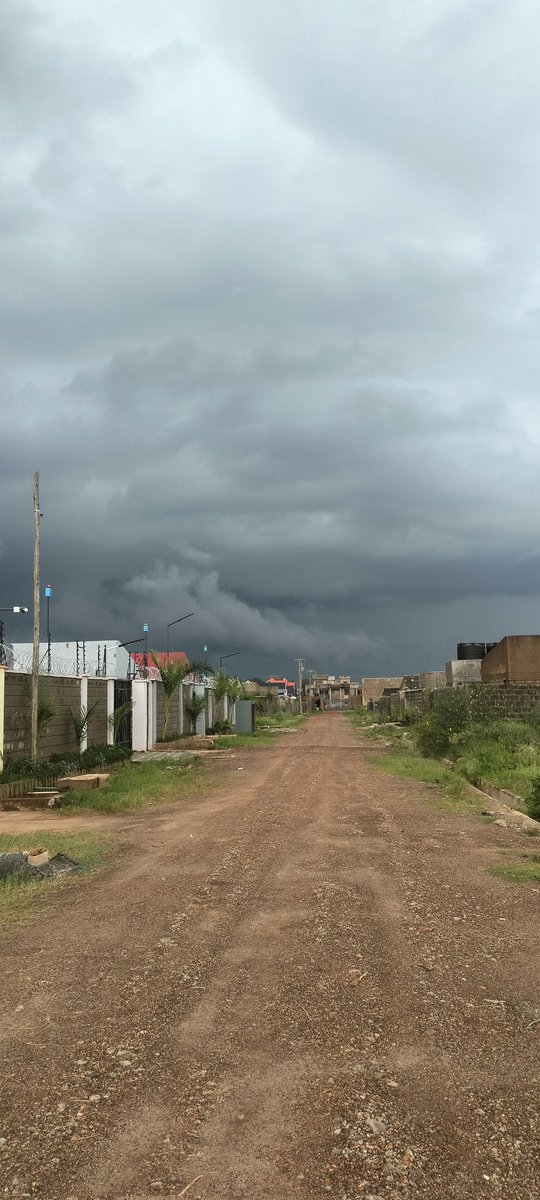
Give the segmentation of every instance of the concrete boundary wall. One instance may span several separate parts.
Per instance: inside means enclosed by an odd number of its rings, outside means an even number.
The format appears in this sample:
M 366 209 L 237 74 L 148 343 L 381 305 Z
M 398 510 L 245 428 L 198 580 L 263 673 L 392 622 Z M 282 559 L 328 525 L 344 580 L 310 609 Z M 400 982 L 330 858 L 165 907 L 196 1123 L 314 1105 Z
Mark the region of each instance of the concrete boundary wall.
M 50 704 L 51 713 L 45 723 L 39 738 L 38 759 L 47 759 L 53 754 L 77 755 L 79 751 L 72 715 L 95 703 L 96 707 L 89 718 L 87 732 L 80 748 L 84 750 L 88 746 L 106 744 L 109 740 L 109 721 L 114 703 L 114 682 L 103 678 L 46 676 L 40 676 L 40 696 Z M 3 683 L 3 703 L 0 707 L 0 771 L 6 759 L 17 760 L 31 755 L 31 675 L 1 668 L 0 673 Z

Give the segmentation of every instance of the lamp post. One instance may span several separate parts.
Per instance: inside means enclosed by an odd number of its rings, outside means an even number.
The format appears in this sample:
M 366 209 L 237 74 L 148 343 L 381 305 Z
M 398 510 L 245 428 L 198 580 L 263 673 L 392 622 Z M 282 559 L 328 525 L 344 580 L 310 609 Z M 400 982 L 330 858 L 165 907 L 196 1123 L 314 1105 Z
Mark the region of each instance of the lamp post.
M 230 658 L 231 657 L 237 656 L 242 653 L 240 652 L 232 652 L 232 653 L 225 655 L 221 656 L 220 659 L 220 672 L 222 669 L 222 665 L 225 660 Z
M 50 621 L 50 599 L 52 595 L 52 589 L 51 585 L 46 585 L 45 590 L 45 596 L 47 604 L 47 670 L 50 675 L 51 669 L 51 644 Z
M 7 658 L 6 649 L 4 645 L 4 623 L 3 619 L 0 619 L 0 665 L 7 665 Z M 0 612 L 7 612 L 21 614 L 25 614 L 29 612 L 29 607 L 18 605 L 4 608 L 0 608 Z
M 185 620 L 194 615 L 195 615 L 195 611 L 190 613 L 167 624 L 166 629 L 166 649 L 167 663 L 169 660 L 169 630 L 172 626 Z
M 119 644 L 118 648 L 126 648 L 132 645 L 139 644 L 145 640 L 142 638 L 137 638 Z M 132 678 L 131 677 L 131 655 L 129 655 L 128 674 L 128 679 Z M 136 668 L 134 663 L 134 677 L 135 675 Z
M 143 626 L 144 640 L 144 665 L 145 671 L 148 667 L 148 639 L 149 625 L 145 622 Z

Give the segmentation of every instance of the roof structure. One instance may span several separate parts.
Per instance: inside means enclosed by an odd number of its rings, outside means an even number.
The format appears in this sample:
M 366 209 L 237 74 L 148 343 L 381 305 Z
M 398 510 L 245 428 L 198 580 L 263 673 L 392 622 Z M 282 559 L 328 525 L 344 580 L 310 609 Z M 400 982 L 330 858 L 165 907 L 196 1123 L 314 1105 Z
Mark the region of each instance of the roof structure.
M 160 679 L 160 672 L 154 661 L 155 658 L 161 666 L 165 665 L 167 661 L 176 663 L 189 664 L 189 660 L 184 652 L 178 651 L 169 653 L 156 651 L 149 652 L 147 658 L 147 678 L 156 679 Z M 142 671 L 145 666 L 145 656 L 144 652 L 133 652 L 130 657 L 138 671 Z

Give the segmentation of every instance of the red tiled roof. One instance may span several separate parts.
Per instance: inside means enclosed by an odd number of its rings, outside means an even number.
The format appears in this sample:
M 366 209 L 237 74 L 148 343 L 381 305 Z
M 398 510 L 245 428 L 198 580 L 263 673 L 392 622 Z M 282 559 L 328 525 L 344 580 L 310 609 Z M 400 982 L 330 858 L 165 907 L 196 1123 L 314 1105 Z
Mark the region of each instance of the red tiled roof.
M 168 661 L 182 663 L 188 663 L 188 658 L 184 652 L 170 652 L 168 656 L 166 652 L 148 652 L 148 660 L 148 667 L 155 667 L 154 657 L 160 665 L 164 665 Z M 145 657 L 144 652 L 133 652 L 131 656 L 136 666 L 140 667 L 144 666 L 144 661 Z

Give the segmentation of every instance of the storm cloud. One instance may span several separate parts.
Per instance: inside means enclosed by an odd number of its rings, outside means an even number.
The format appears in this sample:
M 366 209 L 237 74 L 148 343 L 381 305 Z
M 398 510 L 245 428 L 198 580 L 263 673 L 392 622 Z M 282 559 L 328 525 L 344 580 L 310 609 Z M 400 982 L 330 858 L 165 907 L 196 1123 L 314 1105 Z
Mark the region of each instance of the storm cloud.
M 135 638 L 146 619 L 156 648 L 163 647 L 165 623 L 195 608 L 196 616 L 176 631 L 176 644 L 198 655 L 206 642 L 212 658 L 237 650 L 240 673 L 292 672 L 298 654 L 314 669 L 345 670 L 353 676 L 439 668 L 458 641 L 537 631 L 540 594 L 538 342 L 540 303 L 539 266 L 538 9 L 530 0 L 429 0 L 355 4 L 348 0 L 279 0 L 271 6 L 250 0 L 163 0 L 137 6 L 76 0 L 4 5 L 2 45 L 1 329 L 4 371 L 1 439 L 0 605 L 30 602 L 33 471 L 41 474 L 43 575 L 54 587 L 54 638 Z M 31 631 L 22 620 L 7 631 L 19 641 Z

